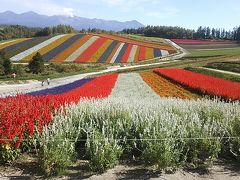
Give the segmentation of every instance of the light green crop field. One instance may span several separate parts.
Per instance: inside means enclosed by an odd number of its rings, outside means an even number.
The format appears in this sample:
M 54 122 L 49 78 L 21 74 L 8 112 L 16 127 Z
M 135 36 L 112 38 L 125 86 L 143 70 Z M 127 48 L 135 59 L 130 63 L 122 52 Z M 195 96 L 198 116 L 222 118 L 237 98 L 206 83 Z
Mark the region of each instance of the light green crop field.
M 240 56 L 240 47 L 236 48 L 222 49 L 206 50 L 189 50 L 190 54 L 191 53 L 188 57 L 195 58 L 202 58 L 211 57 L 230 56 L 228 57 L 235 56 Z
M 163 44 L 163 45 L 165 44 L 169 44 L 163 39 L 165 38 L 152 37 L 148 37 L 141 35 L 127 34 L 129 35 L 123 35 L 123 36 L 138 40 L 157 43 L 159 44 Z

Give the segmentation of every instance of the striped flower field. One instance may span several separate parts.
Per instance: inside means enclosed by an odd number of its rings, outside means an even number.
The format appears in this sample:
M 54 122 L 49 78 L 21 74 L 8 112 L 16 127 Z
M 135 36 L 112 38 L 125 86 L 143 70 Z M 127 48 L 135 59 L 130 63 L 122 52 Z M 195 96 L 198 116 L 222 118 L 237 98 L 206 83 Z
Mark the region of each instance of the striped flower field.
M 176 49 L 168 44 L 157 44 L 141 41 L 131 39 L 116 35 L 100 34 L 65 34 L 63 35 L 59 35 L 52 37 L 47 37 L 24 39 L 19 39 L 7 42 L 0 44 L 0 50 L 5 51 L 7 56 L 14 62 L 27 62 L 31 60 L 34 55 L 38 52 L 42 55 L 44 60 L 47 62 L 66 62 L 89 63 L 136 63 L 142 61 L 165 57 L 171 54 L 176 53 Z
M 20 152 L 25 152 L 26 148 L 33 148 L 32 141 L 38 144 L 34 147 L 40 149 L 41 168 L 47 174 L 56 173 L 56 168 L 65 168 L 66 160 L 69 167 L 73 162 L 69 158 L 77 152 L 78 140 L 83 140 L 84 144 L 83 148 L 88 155 L 92 170 L 101 171 L 110 168 L 109 163 L 118 160 L 120 156 L 127 152 L 136 153 L 136 148 L 142 152 L 138 157 L 153 165 L 157 164 L 162 169 L 175 166 L 180 163 L 194 163 L 213 161 L 219 155 L 221 143 L 232 148 L 230 153 L 239 154 L 240 140 L 230 139 L 229 136 L 238 136 L 240 111 L 239 102 L 228 102 L 206 98 L 202 96 L 207 94 L 226 97 L 226 93 L 232 94 L 231 90 L 219 94 L 216 86 L 212 92 L 206 84 L 200 83 L 204 92 L 192 91 L 185 87 L 188 79 L 193 83 L 188 85 L 194 88 L 194 82 L 205 81 L 207 77 L 214 87 L 214 82 L 228 83 L 215 78 L 208 77 L 178 69 L 156 69 L 150 72 L 110 74 L 77 80 L 71 83 L 28 93 L 0 99 L 0 162 L 4 163 L 17 157 Z M 108 49 L 114 41 L 99 36 L 97 43 L 105 45 L 103 49 Z M 100 166 L 99 157 L 108 158 L 104 165 Z M 123 55 L 115 56 L 113 52 L 110 57 L 120 60 L 124 59 Z M 87 48 L 92 49 L 94 42 L 90 42 Z M 168 164 L 162 164 L 167 158 L 173 159 L 171 161 L 167 159 Z M 125 46 L 130 55 L 130 46 Z M 87 38 L 84 42 L 88 42 L 92 38 Z M 237 89 L 240 84 L 233 84 Z M 209 139 L 208 137 L 217 137 L 217 139 Z M 94 56 L 101 57 L 96 52 Z M 117 50 L 122 46 L 116 46 Z M 192 152 L 196 155 L 192 158 Z M 220 92 L 222 87 L 218 86 Z M 235 100 L 240 100 L 239 96 Z M 179 78 L 176 74 L 180 74 Z

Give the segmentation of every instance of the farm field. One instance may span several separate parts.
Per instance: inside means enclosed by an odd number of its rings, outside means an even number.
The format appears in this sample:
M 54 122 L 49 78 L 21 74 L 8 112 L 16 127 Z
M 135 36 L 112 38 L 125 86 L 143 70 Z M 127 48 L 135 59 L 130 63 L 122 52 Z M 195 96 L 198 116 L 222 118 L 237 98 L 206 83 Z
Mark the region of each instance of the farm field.
M 164 41 L 160 43 L 153 42 L 115 35 L 105 34 L 64 34 L 51 37 L 46 37 L 25 39 L 21 39 L 8 42 L 0 44 L 0 49 L 6 53 L 6 57 L 15 62 L 27 62 L 31 60 L 34 55 L 38 52 L 42 55 L 44 60 L 47 62 L 67 62 L 90 63 L 136 63 L 142 61 L 165 57 L 169 55 L 177 52 L 176 49 Z

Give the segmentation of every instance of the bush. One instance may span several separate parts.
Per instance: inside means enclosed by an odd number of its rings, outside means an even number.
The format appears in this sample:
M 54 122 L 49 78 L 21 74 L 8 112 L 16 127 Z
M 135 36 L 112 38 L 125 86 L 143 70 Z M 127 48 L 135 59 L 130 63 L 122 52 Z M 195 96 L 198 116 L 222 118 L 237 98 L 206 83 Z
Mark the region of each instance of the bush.
M 5 53 L 6 52 L 0 51 L 0 73 L 6 75 L 10 74 L 12 70 L 12 64 L 10 60 L 6 58 Z
M 20 154 L 20 149 L 17 149 L 13 148 L 8 144 L 0 144 L 0 164 L 5 164 L 3 163 L 9 162 L 16 159 Z
M 49 126 L 45 126 L 42 134 L 39 134 L 37 138 L 40 143 L 40 149 L 39 160 L 40 166 L 43 172 L 47 175 L 61 175 L 65 173 L 68 166 L 69 166 L 74 162 L 76 158 L 76 154 L 75 147 L 76 139 L 78 136 L 78 130 L 74 125 L 73 120 L 64 116 L 58 116 L 60 117 L 56 117 L 54 122 L 50 125 Z
M 173 139 L 168 139 L 164 140 L 148 141 L 147 146 L 145 149 L 143 153 L 143 158 L 146 164 L 155 165 L 157 165 L 158 169 L 162 170 L 168 168 L 176 168 L 180 162 L 180 158 L 182 154 L 182 150 L 180 149 L 178 149 L 176 141 Z
M 35 74 L 42 73 L 44 70 L 44 62 L 43 58 L 39 52 L 36 52 L 38 53 L 34 56 L 33 57 L 31 61 L 29 62 L 28 66 L 30 70 L 30 72 L 34 73 Z
M 116 165 L 118 164 L 118 160 L 120 156 L 122 153 L 122 148 L 118 145 L 117 141 L 113 140 L 108 140 L 108 138 L 106 138 L 100 133 L 96 131 L 89 137 L 88 136 L 87 145 L 87 153 L 89 154 L 90 160 L 90 167 L 93 171 L 102 172 L 103 172 L 108 169 L 112 168 Z

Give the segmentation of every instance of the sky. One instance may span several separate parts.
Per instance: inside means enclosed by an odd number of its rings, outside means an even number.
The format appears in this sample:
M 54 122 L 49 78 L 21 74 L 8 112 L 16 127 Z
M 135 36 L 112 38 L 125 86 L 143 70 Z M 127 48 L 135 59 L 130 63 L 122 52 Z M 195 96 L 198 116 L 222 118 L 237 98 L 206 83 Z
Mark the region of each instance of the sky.
M 55 15 L 78 16 L 90 18 L 97 18 L 109 20 L 127 21 L 132 20 L 136 20 L 145 25 L 163 25 L 178 26 L 193 29 L 195 29 L 201 25 L 219 28 L 224 28 L 228 30 L 240 25 L 240 0 L 0 0 L 0 12 L 8 11 L 9 10 L 17 13 L 21 13 L 31 11 L 46 15 Z

